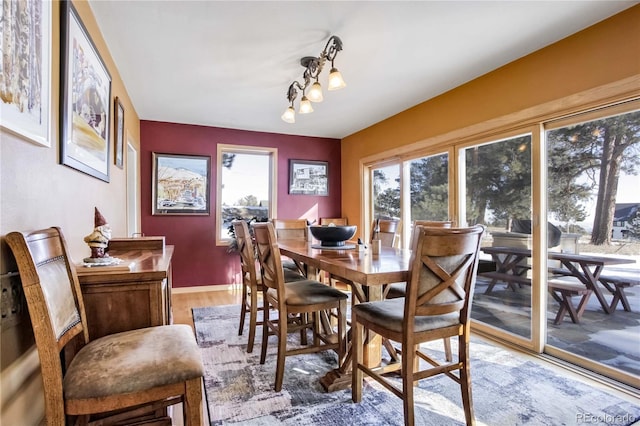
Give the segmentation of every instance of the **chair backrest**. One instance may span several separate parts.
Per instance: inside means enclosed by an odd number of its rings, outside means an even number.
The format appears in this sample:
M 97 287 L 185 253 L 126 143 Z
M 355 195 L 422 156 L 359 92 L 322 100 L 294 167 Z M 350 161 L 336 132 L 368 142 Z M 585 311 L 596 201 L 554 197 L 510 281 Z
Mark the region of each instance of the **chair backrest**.
M 282 262 L 274 227 L 272 223 L 266 222 L 264 223 L 255 223 L 253 227 L 255 239 L 256 252 L 261 267 L 262 275 L 262 283 L 267 288 L 275 289 L 277 291 L 278 305 L 278 309 L 284 313 L 284 298 L 279 296 L 284 293 L 284 274 L 282 266 Z
M 234 220 L 232 224 L 236 238 L 242 273 L 243 283 L 251 288 L 256 288 L 258 284 L 258 277 L 257 273 L 255 252 L 251 234 L 247 222 L 243 220 Z
M 308 241 L 308 227 L 306 219 L 271 219 L 278 239 L 298 239 Z
M 414 227 L 417 226 L 435 227 L 444 228 L 449 228 L 453 227 L 453 222 L 451 221 L 442 221 L 420 220 L 415 220 L 413 223 Z
M 337 226 L 347 226 L 348 222 L 347 218 L 320 218 L 320 225 L 328 225 L 332 223 Z
M 426 227 L 418 225 L 414 229 L 412 237 L 412 251 L 409 274 L 410 278 L 407 284 L 405 310 L 405 319 L 417 316 L 427 316 L 459 313 L 461 324 L 468 328 L 470 305 L 475 285 L 481 238 L 485 228 L 480 225 L 468 228 L 442 228 Z M 409 328 L 413 328 L 414 321 L 406 321 Z
M 74 266 L 70 260 L 66 243 L 59 228 L 50 228 L 28 233 L 11 232 L 6 236 L 6 240 L 16 260 L 33 328 L 40 361 L 43 380 L 45 385 L 47 413 L 53 412 L 64 413 L 63 386 L 63 369 L 70 363 L 73 352 L 65 351 L 66 358 L 64 368 L 61 362 L 61 352 L 69 342 L 73 341 L 72 347 L 77 350 L 89 341 L 86 319 L 80 286 Z
M 381 245 L 384 247 L 395 247 L 399 239 L 401 228 L 401 219 L 375 219 L 372 226 L 371 239 L 377 239 L 381 240 Z

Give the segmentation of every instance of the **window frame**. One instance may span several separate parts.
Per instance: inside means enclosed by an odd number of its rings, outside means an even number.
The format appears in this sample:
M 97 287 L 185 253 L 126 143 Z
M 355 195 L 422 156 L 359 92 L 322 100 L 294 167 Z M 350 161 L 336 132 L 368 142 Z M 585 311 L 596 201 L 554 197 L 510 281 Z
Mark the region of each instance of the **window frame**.
M 222 237 L 220 225 L 222 221 L 222 188 L 223 190 L 222 171 L 223 167 L 221 163 L 224 153 L 264 155 L 270 157 L 269 178 L 269 217 L 277 217 L 277 177 L 278 149 L 273 147 L 227 144 L 217 144 L 216 171 L 216 177 L 215 224 L 216 246 L 227 246 L 231 243 L 231 239 Z

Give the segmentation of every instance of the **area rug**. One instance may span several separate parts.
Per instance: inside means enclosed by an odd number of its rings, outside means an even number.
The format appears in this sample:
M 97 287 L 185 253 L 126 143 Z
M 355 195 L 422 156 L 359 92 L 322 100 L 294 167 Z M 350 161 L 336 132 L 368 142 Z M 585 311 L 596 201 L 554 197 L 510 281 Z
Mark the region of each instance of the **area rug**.
M 276 347 L 274 336 L 264 365 L 259 364 L 261 335 L 260 326 L 257 331 L 256 345 L 252 354 L 246 352 L 247 329 L 240 337 L 238 331 L 240 306 L 193 308 L 196 335 L 205 366 L 205 390 L 208 412 L 211 425 L 233 424 L 256 425 L 404 425 L 402 401 L 376 383 L 367 382 L 363 389 L 363 401 L 357 404 L 352 402 L 350 389 L 326 394 L 318 379 L 335 366 L 338 358 L 331 352 L 287 357 L 282 392 L 274 392 Z M 564 377 L 525 356 L 474 338 L 470 349 L 473 401 L 477 425 L 629 425 L 640 420 L 640 404 L 634 404 L 570 378 Z M 459 386 L 445 376 L 422 380 L 415 392 L 416 425 L 460 425 L 465 423 Z M 425 346 L 435 356 L 442 355 L 442 342 L 438 341 Z

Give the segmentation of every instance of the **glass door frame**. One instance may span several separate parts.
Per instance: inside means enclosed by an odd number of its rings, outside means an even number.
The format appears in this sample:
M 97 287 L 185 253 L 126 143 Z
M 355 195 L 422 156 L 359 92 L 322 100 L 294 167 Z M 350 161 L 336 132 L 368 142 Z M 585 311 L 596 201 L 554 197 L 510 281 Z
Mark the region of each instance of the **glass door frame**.
M 541 314 L 546 312 L 547 293 L 546 281 L 542 282 L 543 272 L 547 270 L 546 257 L 538 255 L 542 247 L 546 247 L 546 231 L 541 225 L 540 217 L 546 217 L 546 209 L 541 188 L 547 188 L 543 183 L 546 179 L 545 169 L 540 165 L 545 164 L 544 151 L 541 147 L 542 130 L 539 124 L 521 126 L 507 131 L 494 133 L 480 137 L 470 137 L 460 141 L 454 145 L 454 163 L 455 184 L 456 214 L 458 226 L 464 227 L 469 225 L 465 221 L 466 215 L 465 150 L 470 147 L 492 143 L 525 135 L 531 135 L 531 148 L 532 234 L 532 249 L 531 308 L 530 339 L 488 325 L 472 319 L 472 326 L 475 331 L 536 352 L 541 353 L 544 346 L 543 340 L 546 335 L 546 316 Z

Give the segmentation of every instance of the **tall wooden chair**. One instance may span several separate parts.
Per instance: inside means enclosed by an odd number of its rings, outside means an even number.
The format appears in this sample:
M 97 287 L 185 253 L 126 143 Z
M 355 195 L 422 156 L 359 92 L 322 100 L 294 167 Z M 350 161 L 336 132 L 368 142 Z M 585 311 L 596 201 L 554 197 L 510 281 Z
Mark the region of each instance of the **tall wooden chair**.
M 412 251 L 406 297 L 358 304 L 352 307 L 353 354 L 352 365 L 352 401 L 361 402 L 363 373 L 373 378 L 394 394 L 403 400 L 405 425 L 414 425 L 414 382 L 439 374 L 445 374 L 460 385 L 466 423 L 474 424 L 469 364 L 470 312 L 476 278 L 479 249 L 484 226 L 476 226 L 469 228 L 439 228 L 415 226 L 412 239 Z M 397 387 L 386 378 L 363 364 L 363 337 L 365 328 L 401 344 L 402 361 L 398 364 L 402 378 L 402 388 Z M 454 362 L 440 362 L 420 350 L 419 344 L 427 341 L 458 336 L 458 359 Z M 416 357 L 426 361 L 426 368 L 422 370 L 415 369 Z
M 273 335 L 277 336 L 278 342 L 275 389 L 280 392 L 283 381 L 286 356 L 330 350 L 337 351 L 339 366 L 343 360 L 346 352 L 346 326 L 347 294 L 314 280 L 299 281 L 285 284 L 280 252 L 278 247 L 274 228 L 271 223 L 255 223 L 254 228 L 257 254 L 261 266 L 263 283 L 265 287 L 263 312 L 264 318 L 261 364 L 265 362 L 269 336 Z M 303 329 L 312 329 L 313 344 L 292 349 L 287 349 L 287 334 Z M 338 309 L 337 334 L 325 334 L 321 332 L 320 311 Z M 302 320 L 293 316 L 311 314 L 312 321 Z M 277 318 L 271 318 L 271 310 L 277 311 Z
M 149 421 L 158 416 L 162 417 L 166 406 L 183 402 L 184 424 L 195 426 L 202 425 L 201 413 L 203 364 L 191 327 L 184 325 L 170 325 L 145 328 L 109 335 L 89 341 L 82 295 L 75 268 L 70 259 L 66 243 L 59 228 L 50 228 L 29 233 L 12 232 L 6 236 L 6 240 L 16 259 L 38 349 L 44 386 L 46 422 L 53 425 L 85 424 L 98 418 L 102 424 L 111 424 L 134 417 Z
M 247 352 L 251 353 L 253 349 L 256 329 L 257 325 L 263 325 L 263 321 L 257 322 L 257 313 L 262 310 L 258 303 L 258 295 L 263 293 L 264 289 L 261 277 L 256 266 L 257 261 L 255 254 L 254 246 L 248 224 L 243 220 L 234 220 L 232 223 L 236 237 L 240 261 L 242 276 L 243 293 L 241 307 L 239 330 L 238 335 L 242 335 L 244 328 L 245 320 L 247 312 L 249 313 L 249 333 L 247 347 Z M 293 271 L 284 269 L 284 277 L 286 282 L 305 280 L 305 277 Z
M 309 237 L 308 224 L 306 219 L 272 219 L 271 221 L 274 227 L 276 235 L 278 239 L 291 239 L 309 241 Z M 306 276 L 307 276 L 307 266 L 288 258 L 283 258 L 283 267 Z
M 393 283 L 385 286 L 384 290 L 383 297 L 387 299 L 401 298 L 406 296 L 406 282 L 400 282 L 398 283 Z M 439 221 L 417 220 L 413 222 L 414 229 L 417 226 L 421 226 L 441 228 L 450 228 L 454 225 L 452 221 Z M 443 341 L 445 353 L 445 359 L 449 361 L 453 360 L 450 341 L 450 338 L 444 338 Z M 397 361 L 398 358 L 392 345 L 385 338 L 384 344 L 392 357 Z
M 375 219 L 372 225 L 371 240 L 376 239 L 380 239 L 382 247 L 397 247 L 401 230 L 401 219 Z

